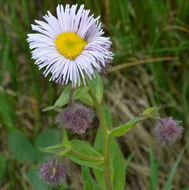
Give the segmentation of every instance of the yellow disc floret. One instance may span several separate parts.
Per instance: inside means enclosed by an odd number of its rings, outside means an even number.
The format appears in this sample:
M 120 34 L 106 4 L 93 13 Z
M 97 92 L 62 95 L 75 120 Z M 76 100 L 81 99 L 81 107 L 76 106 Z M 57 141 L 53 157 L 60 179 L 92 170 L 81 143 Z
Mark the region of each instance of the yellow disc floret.
M 55 40 L 56 47 L 59 52 L 65 57 L 72 60 L 76 58 L 81 53 L 85 46 L 88 42 L 83 40 L 81 37 L 73 32 L 67 32 L 63 33 L 60 33 Z

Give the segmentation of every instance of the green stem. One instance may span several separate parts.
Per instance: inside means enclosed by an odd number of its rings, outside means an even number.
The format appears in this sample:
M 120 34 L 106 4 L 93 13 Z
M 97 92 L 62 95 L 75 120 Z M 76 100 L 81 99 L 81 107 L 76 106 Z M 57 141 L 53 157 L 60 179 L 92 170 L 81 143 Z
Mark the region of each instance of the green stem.
M 104 176 L 105 180 L 106 190 L 112 190 L 112 187 L 110 173 L 110 150 L 109 133 L 108 128 L 105 120 L 102 108 L 97 98 L 96 97 L 94 92 L 90 85 L 89 81 L 88 83 L 89 89 L 89 94 L 93 100 L 94 102 L 94 104 L 98 113 L 98 114 L 103 131 L 104 137 L 104 164 L 105 162 L 104 169 Z

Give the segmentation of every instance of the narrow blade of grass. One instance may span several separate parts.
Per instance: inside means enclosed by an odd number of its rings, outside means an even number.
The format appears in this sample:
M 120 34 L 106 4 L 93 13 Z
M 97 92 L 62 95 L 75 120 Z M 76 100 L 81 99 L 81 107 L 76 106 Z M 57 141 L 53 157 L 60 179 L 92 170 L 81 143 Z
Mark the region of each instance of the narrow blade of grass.
M 158 172 L 158 165 L 156 161 L 155 160 L 153 151 L 152 146 L 151 144 L 150 147 L 150 190 L 156 190 L 157 186 Z
M 171 171 L 168 179 L 163 190 L 170 190 L 171 189 L 171 185 L 175 174 L 176 172 L 176 170 L 184 153 L 188 144 L 189 143 L 187 143 L 180 153 Z
M 127 159 L 127 160 L 125 164 L 125 171 L 127 171 L 127 169 L 129 165 L 130 161 L 131 162 L 134 155 L 135 154 L 131 154 Z M 126 174 L 127 174 L 128 173 L 126 173 Z

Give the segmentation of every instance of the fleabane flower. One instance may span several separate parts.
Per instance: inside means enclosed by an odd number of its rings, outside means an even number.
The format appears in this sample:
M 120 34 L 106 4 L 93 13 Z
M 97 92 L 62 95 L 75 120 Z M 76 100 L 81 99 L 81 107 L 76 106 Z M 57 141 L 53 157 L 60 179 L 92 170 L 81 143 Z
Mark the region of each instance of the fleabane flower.
M 156 126 L 154 132 L 156 137 L 158 141 L 162 143 L 162 145 L 171 145 L 177 141 L 182 137 L 183 127 L 180 126 L 181 121 L 175 120 L 174 121 L 172 117 L 169 117 L 165 118 L 158 118 L 159 121 Z
M 35 20 L 36 25 L 32 25 L 32 30 L 39 33 L 28 34 L 27 42 L 29 42 L 29 46 L 32 51 L 32 57 L 35 61 L 35 64 L 38 65 L 39 69 L 45 68 L 43 75 L 47 76 L 51 72 L 51 80 L 58 82 L 64 85 L 71 81 L 73 87 L 80 86 L 81 80 L 85 85 L 85 73 L 91 81 L 94 76 L 94 69 L 100 72 L 102 68 L 106 66 L 106 63 L 113 59 L 113 54 L 110 50 L 111 42 L 109 37 L 103 37 L 104 32 L 99 21 L 100 17 L 94 18 L 94 14 L 90 15 L 90 10 L 85 10 L 82 4 L 78 9 L 78 5 L 73 5 L 71 6 L 67 4 L 64 8 L 63 5 L 58 5 L 56 9 L 57 17 L 53 16 L 48 10 L 48 14 L 43 17 L 45 21 Z
M 86 107 L 82 105 L 78 104 L 77 104 L 73 106 L 69 106 L 60 113 L 57 117 L 56 122 L 65 128 L 68 129 L 72 130 L 72 132 L 79 134 L 81 134 L 85 132 L 87 128 L 89 128 L 90 125 L 93 119 L 93 111 Z

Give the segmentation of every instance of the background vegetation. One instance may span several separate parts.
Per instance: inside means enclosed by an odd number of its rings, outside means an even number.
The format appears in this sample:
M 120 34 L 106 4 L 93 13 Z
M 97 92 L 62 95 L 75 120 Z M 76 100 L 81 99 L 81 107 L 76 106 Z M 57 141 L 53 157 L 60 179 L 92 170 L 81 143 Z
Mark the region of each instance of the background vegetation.
M 36 175 L 37 165 L 43 161 L 47 155 L 39 152 L 37 147 L 54 144 L 61 140 L 62 136 L 61 131 L 54 123 L 56 115 L 59 110 L 48 112 L 40 111 L 45 107 L 54 103 L 63 88 L 45 78 L 33 63 L 26 39 L 27 33 L 31 32 L 30 24 L 34 23 L 34 19 L 41 19 L 48 9 L 54 14 L 58 3 L 63 4 L 84 3 L 96 16 L 100 15 L 107 35 L 111 36 L 113 44 L 112 50 L 116 55 L 108 76 L 104 77 L 105 89 L 105 103 L 109 104 L 114 124 L 119 124 L 140 114 L 145 108 L 162 104 L 161 117 L 171 116 L 183 121 L 184 133 L 182 140 L 174 146 L 163 148 L 155 139 L 153 133 L 155 123 L 149 120 L 136 127 L 126 135 L 118 139 L 118 141 L 126 160 L 131 160 L 127 168 L 127 177 L 126 182 L 127 190 L 156 190 L 153 184 L 157 184 L 157 189 L 162 189 L 177 158 L 187 141 L 189 134 L 189 29 L 189 0 L 183 0 L 76 0 L 0 0 L 0 8 L 0 120 L 0 190 L 21 189 L 27 190 L 36 189 L 45 190 L 49 188 L 39 181 Z M 183 155 L 173 180 L 172 189 L 179 190 L 189 190 L 189 163 L 188 158 L 189 148 Z M 65 163 L 68 175 L 64 186 L 56 189 L 82 190 L 82 177 L 80 173 L 80 167 L 65 159 Z M 92 128 L 84 135 L 78 136 L 70 134 L 73 138 L 81 138 L 93 142 L 98 119 L 94 119 Z M 158 172 L 158 179 L 155 178 Z

